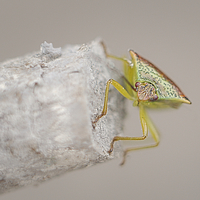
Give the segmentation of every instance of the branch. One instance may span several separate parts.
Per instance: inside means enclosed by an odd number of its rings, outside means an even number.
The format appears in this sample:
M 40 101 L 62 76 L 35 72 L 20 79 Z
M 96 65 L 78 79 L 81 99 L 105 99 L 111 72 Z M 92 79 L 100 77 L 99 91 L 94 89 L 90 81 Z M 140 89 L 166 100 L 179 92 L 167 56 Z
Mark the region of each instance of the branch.
M 72 170 L 79 169 L 112 159 L 121 152 L 120 146 L 115 145 L 115 152 L 110 155 L 106 152 L 110 149 L 110 142 L 115 135 L 122 133 L 122 123 L 124 114 L 122 96 L 111 86 L 109 96 L 108 114 L 99 120 L 94 130 L 91 124 L 97 115 L 101 113 L 103 106 L 106 81 L 111 77 L 108 66 L 113 65 L 106 57 L 102 46 L 100 40 L 96 40 L 86 45 L 67 46 L 63 51 L 61 48 L 53 48 L 52 44 L 42 43 L 40 52 L 4 62 L 0 66 L 0 175 L 0 193 L 23 186 L 44 181 L 50 178 Z

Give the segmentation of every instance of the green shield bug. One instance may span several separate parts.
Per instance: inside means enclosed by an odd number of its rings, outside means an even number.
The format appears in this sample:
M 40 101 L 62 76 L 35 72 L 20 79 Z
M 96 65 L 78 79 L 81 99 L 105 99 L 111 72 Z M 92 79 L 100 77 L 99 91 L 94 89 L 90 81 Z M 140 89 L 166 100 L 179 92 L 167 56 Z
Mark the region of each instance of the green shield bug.
M 122 61 L 124 66 L 124 74 L 123 78 L 125 82 L 125 88 L 116 81 L 112 79 L 108 79 L 106 87 L 105 94 L 104 106 L 102 112 L 93 122 L 93 128 L 101 117 L 107 114 L 107 107 L 109 88 L 110 83 L 126 98 L 133 101 L 133 106 L 139 106 L 140 118 L 143 133 L 141 137 L 115 136 L 112 141 L 110 145 L 109 154 L 113 151 L 113 146 L 116 141 L 123 140 L 142 140 L 146 139 L 149 130 L 155 142 L 154 144 L 146 146 L 129 148 L 124 151 L 124 155 L 123 160 L 121 164 L 124 164 L 127 153 L 130 151 L 158 146 L 159 142 L 159 135 L 157 130 L 147 113 L 145 108 L 163 108 L 167 107 L 178 108 L 182 103 L 191 104 L 191 101 L 185 96 L 181 90 L 172 80 L 153 64 L 147 60 L 140 56 L 132 50 L 129 50 L 131 60 L 110 55 L 107 54 L 107 56 Z

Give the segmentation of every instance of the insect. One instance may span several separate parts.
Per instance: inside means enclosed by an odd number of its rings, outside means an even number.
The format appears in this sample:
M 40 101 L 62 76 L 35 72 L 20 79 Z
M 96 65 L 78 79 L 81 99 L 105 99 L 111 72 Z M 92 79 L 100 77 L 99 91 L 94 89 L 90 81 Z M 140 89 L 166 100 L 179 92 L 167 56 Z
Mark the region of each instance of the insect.
M 148 135 L 148 130 L 149 130 L 155 142 L 156 143 L 146 146 L 129 148 L 124 151 L 123 161 L 122 161 L 121 165 L 125 164 L 125 159 L 128 152 L 135 150 L 154 147 L 158 146 L 159 142 L 159 135 L 157 130 L 147 113 L 145 108 L 163 108 L 167 107 L 178 108 L 182 103 L 191 104 L 191 101 L 185 96 L 181 90 L 172 80 L 153 64 L 147 60 L 140 56 L 132 50 L 129 50 L 131 60 L 110 55 L 106 53 L 108 57 L 122 61 L 124 66 L 124 74 L 123 78 L 125 82 L 125 88 L 116 81 L 112 79 L 108 79 L 106 87 L 105 94 L 104 106 L 101 115 L 97 116 L 93 124 L 94 126 L 100 118 L 107 114 L 107 108 L 109 88 L 110 84 L 114 86 L 124 97 L 132 101 L 133 101 L 133 106 L 139 106 L 140 119 L 142 128 L 143 135 L 139 137 L 115 136 L 112 141 L 108 153 L 111 154 L 113 150 L 114 142 L 121 140 L 145 140 Z

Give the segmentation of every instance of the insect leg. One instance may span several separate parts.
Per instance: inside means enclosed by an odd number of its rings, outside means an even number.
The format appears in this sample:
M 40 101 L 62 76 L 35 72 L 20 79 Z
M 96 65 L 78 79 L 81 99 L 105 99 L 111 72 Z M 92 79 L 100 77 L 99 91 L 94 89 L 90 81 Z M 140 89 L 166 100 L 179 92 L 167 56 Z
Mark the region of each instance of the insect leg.
M 108 54 L 106 46 L 104 42 L 102 41 L 101 40 L 101 44 L 104 50 L 104 52 L 106 56 L 107 57 L 114 58 L 112 59 L 120 60 L 124 62 L 129 62 L 128 59 L 120 57 L 119 57 L 112 55 Z
M 96 123 L 97 123 L 100 118 L 107 114 L 107 105 L 108 101 L 109 85 L 111 84 L 126 98 L 130 100 L 133 100 L 133 97 L 130 95 L 129 94 L 125 89 L 123 86 L 122 86 L 116 81 L 112 79 L 110 79 L 107 81 L 105 93 L 104 106 L 101 114 L 98 116 L 96 118 L 92 123 L 93 123 L 93 127 L 94 127 Z
M 131 151 L 142 149 L 155 147 L 159 145 L 160 140 L 159 139 L 159 134 L 151 119 L 150 118 L 143 107 L 140 106 L 140 117 L 143 130 L 144 132 L 144 128 L 143 127 L 147 126 L 155 142 L 155 144 L 153 144 L 146 146 L 131 148 L 129 148 L 124 151 L 123 160 L 121 164 L 122 166 L 125 162 L 127 153 Z
M 140 118 L 142 127 L 143 135 L 140 137 L 130 137 L 124 136 L 126 137 L 119 136 L 115 136 L 112 141 L 110 146 L 110 150 L 108 151 L 109 155 L 113 150 L 114 142 L 121 140 L 142 140 L 146 139 L 146 138 L 148 134 L 148 128 L 147 123 L 145 119 L 146 117 L 145 118 L 145 113 L 143 109 L 143 106 L 140 110 Z

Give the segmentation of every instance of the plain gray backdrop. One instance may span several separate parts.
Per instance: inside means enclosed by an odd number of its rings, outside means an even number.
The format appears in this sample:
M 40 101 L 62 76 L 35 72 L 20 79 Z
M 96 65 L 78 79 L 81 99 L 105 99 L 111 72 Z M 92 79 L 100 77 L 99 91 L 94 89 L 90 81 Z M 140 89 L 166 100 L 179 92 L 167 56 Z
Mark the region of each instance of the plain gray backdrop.
M 1 0 L 0 5 L 0 62 L 34 51 L 38 51 L 41 43 L 45 41 L 53 43 L 54 47 L 63 47 L 67 44 L 80 44 L 89 42 L 99 36 L 103 38 L 111 53 L 119 56 L 128 55 L 127 50 L 130 48 L 151 61 L 175 81 L 191 101 L 193 105 L 183 105 L 177 110 L 173 109 L 157 111 L 148 111 L 161 134 L 161 144 L 155 148 L 132 152 L 128 157 L 126 164 L 122 167 L 118 166 L 122 159 L 118 159 L 85 169 L 71 172 L 42 184 L 38 186 L 29 186 L 1 196 L 0 200 L 30 200 L 41 199 L 45 200 L 88 199 L 113 199 L 117 200 L 126 199 L 144 200 L 177 199 L 185 200 L 190 199 L 199 199 L 200 193 L 200 115 L 199 88 L 200 64 L 199 60 L 200 48 L 200 0 L 170 0 L 166 1 L 154 0 L 149 1 L 137 0 L 128 1 L 122 0 L 103 0 L 99 1 L 91 0 L 62 0 L 42 0 L 29 1 L 21 0 L 13 1 Z M 128 112 L 125 120 L 124 135 L 141 135 L 141 127 L 137 108 L 132 108 L 132 103 L 127 101 L 127 108 Z

